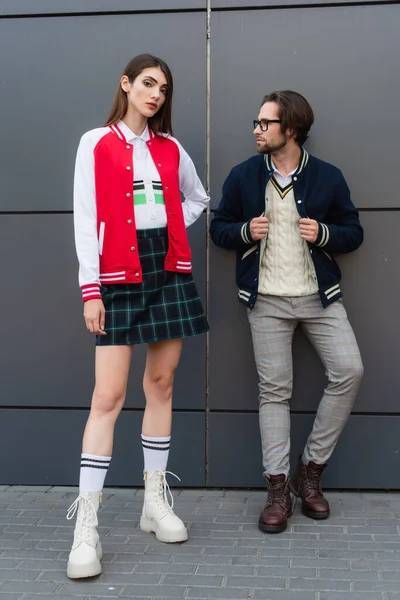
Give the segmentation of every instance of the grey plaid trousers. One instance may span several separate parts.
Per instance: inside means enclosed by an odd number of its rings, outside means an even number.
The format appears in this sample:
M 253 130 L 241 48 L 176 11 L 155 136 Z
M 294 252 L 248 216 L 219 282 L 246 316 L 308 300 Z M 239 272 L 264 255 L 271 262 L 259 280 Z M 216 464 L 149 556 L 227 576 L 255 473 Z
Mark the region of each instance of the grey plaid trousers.
M 328 383 L 320 403 L 311 433 L 307 441 L 303 456 L 304 463 L 311 461 L 323 465 L 331 455 L 353 407 L 363 374 L 363 367 L 358 346 L 342 301 L 337 301 L 324 309 L 317 294 L 295 298 L 259 295 L 254 308 L 248 314 L 252 335 L 254 353 L 259 379 L 259 413 L 263 458 L 264 475 L 289 474 L 290 434 L 290 410 L 289 403 L 292 393 L 292 344 L 295 328 L 299 323 L 318 353 L 327 371 Z

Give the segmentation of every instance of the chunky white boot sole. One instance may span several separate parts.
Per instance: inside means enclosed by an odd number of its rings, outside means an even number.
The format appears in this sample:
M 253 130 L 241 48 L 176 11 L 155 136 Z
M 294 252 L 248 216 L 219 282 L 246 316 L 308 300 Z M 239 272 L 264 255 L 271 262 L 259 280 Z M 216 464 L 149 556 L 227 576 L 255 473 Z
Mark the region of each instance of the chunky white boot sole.
M 67 570 L 67 574 L 68 578 L 73 579 L 77 579 L 93 577 L 99 575 L 102 571 L 102 567 L 100 561 L 102 558 L 102 547 L 99 541 L 96 548 L 96 559 L 89 563 L 79 564 L 75 564 L 70 561 L 68 563 Z
M 187 529 L 184 527 L 183 529 L 176 531 L 163 531 L 162 527 L 161 527 L 159 522 L 152 520 L 142 516 L 140 520 L 140 527 L 141 531 L 155 534 L 157 540 L 166 543 L 174 543 L 183 542 L 188 540 L 188 536 Z

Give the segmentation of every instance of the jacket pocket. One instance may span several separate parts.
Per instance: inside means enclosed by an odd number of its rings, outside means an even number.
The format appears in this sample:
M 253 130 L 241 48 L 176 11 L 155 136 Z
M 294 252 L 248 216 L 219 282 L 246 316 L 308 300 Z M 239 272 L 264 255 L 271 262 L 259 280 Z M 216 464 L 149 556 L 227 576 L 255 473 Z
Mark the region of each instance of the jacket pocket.
M 241 259 L 242 260 L 244 259 L 257 249 L 257 244 L 256 244 L 253 246 L 248 250 L 244 253 Z
M 104 239 L 105 229 L 105 222 L 100 222 L 99 236 L 98 243 L 98 247 L 99 255 L 101 256 L 103 252 Z

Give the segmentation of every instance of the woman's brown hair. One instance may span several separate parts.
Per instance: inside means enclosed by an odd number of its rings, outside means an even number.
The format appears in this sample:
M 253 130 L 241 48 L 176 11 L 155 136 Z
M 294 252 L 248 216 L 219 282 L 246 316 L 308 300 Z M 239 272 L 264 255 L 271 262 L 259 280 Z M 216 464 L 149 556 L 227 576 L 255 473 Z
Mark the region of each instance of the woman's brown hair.
M 278 116 L 281 121 L 281 132 L 284 133 L 289 129 L 293 131 L 293 135 L 296 142 L 299 146 L 303 146 L 308 137 L 309 131 L 314 121 L 314 114 L 312 109 L 306 98 L 299 93 L 289 90 L 283 91 L 276 91 L 264 96 L 261 106 L 268 102 L 274 102 L 278 104 L 279 110 Z
M 128 63 L 122 75 L 128 77 L 131 84 L 143 70 L 150 67 L 159 67 L 163 72 L 166 78 L 168 87 L 166 95 L 165 101 L 157 113 L 148 119 L 148 126 L 156 133 L 166 133 L 173 135 L 171 114 L 172 110 L 173 78 L 170 70 L 167 64 L 160 58 L 147 54 L 143 54 L 135 57 Z M 117 123 L 125 117 L 128 107 L 128 102 L 126 93 L 119 83 L 114 99 L 108 118 L 104 125 L 107 126 Z

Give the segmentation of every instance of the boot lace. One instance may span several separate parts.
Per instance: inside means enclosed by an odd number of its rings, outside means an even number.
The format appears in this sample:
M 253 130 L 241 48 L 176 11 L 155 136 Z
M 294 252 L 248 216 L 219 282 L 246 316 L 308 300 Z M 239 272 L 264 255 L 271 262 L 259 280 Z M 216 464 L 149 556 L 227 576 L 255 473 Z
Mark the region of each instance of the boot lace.
M 156 492 L 157 498 L 157 503 L 159 507 L 165 510 L 171 514 L 174 514 L 173 508 L 174 504 L 173 496 L 166 478 L 166 475 L 169 474 L 173 476 L 180 481 L 182 480 L 175 474 L 169 471 L 154 471 L 150 474 L 149 479 L 150 479 L 154 476 L 158 477 Z
M 90 498 L 84 495 L 79 495 L 69 508 L 67 514 L 66 518 L 71 521 L 77 512 L 77 518 L 74 536 L 74 546 L 78 545 L 82 541 L 92 545 L 92 529 L 98 525 L 98 521 L 95 507 Z
M 286 481 L 280 484 L 272 485 L 269 481 L 269 486 L 268 491 L 266 507 L 268 507 L 275 503 L 276 503 L 285 508 L 286 506 L 287 491 L 288 487 L 288 483 Z
M 323 468 L 318 470 L 310 468 L 304 464 L 303 469 L 303 479 L 304 491 L 307 498 L 314 490 L 322 496 L 322 476 Z

